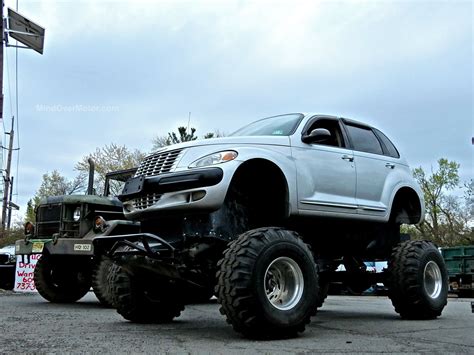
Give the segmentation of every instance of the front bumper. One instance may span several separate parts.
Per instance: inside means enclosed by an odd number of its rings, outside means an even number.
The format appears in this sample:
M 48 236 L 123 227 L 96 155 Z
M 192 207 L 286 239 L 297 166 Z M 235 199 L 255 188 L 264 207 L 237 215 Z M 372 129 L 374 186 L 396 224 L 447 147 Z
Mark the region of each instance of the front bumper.
M 144 176 L 137 177 L 128 181 L 119 198 L 123 203 L 124 213 L 128 220 L 140 220 L 144 215 L 155 214 L 159 216 L 173 215 L 187 213 L 191 214 L 197 212 L 201 213 L 214 211 L 220 208 L 225 198 L 229 184 L 235 171 L 241 163 L 237 161 L 231 161 L 216 167 L 190 169 L 148 177 Z
M 77 238 L 61 238 L 54 241 L 53 239 L 44 239 L 18 240 L 15 244 L 15 251 L 16 255 L 28 255 L 48 253 L 52 255 L 76 255 L 93 256 L 93 247 L 92 240 L 81 239 Z
M 213 186 L 219 184 L 223 178 L 223 173 L 222 169 L 215 167 L 216 168 L 211 168 L 187 171 L 183 172 L 168 173 L 156 176 L 147 177 L 145 176 L 139 176 L 128 180 L 123 189 L 122 194 L 118 196 L 118 199 L 123 202 L 150 192 L 157 194 L 161 194 L 169 192 L 183 191 L 197 188 Z

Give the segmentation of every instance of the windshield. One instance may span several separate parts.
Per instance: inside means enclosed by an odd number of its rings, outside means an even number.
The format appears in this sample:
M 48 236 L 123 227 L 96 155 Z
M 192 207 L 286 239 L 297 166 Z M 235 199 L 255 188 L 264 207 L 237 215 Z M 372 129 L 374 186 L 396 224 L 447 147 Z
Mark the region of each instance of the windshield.
M 231 136 L 288 136 L 293 133 L 303 117 L 303 114 L 287 114 L 285 115 L 275 116 L 259 120 L 248 125 L 231 134 Z

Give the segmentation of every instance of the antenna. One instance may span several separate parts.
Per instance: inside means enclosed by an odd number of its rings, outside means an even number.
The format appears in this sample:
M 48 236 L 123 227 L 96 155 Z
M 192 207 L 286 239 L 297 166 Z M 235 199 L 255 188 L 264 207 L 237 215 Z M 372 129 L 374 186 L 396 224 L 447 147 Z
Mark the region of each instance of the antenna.
M 191 112 L 189 112 L 188 117 L 188 121 L 187 132 L 189 132 L 190 126 Z

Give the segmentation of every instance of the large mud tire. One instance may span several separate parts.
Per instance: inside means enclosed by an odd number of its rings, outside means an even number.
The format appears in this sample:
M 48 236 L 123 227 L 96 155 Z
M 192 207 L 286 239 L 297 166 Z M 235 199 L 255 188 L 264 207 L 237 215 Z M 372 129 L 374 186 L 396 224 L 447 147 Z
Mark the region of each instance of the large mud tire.
M 87 260 L 81 260 L 77 262 L 72 262 L 60 257 L 54 257 L 43 255 L 38 261 L 35 268 L 34 277 L 35 286 L 40 295 L 47 300 L 53 303 L 70 303 L 75 302 L 83 297 L 91 289 L 91 273 L 90 266 Z
M 388 278 L 387 283 L 388 289 L 388 293 L 396 312 L 404 319 L 433 319 L 440 316 L 447 302 L 448 288 L 448 276 L 444 260 L 434 244 L 428 241 L 408 241 L 398 245 L 393 251 L 388 264 Z
M 109 259 L 101 257 L 95 264 L 92 273 L 92 287 L 95 294 L 101 304 L 106 307 L 113 308 L 113 299 L 111 287 L 109 281 L 111 269 L 115 264 Z
M 261 228 L 246 232 L 230 243 L 218 265 L 220 269 L 217 274 L 216 294 L 221 305 L 221 313 L 227 317 L 227 322 L 231 324 L 235 330 L 250 338 L 285 338 L 294 336 L 305 329 L 305 325 L 310 322 L 310 317 L 315 314 L 319 289 L 317 267 L 310 249 L 295 232 L 277 228 Z
M 123 316 L 126 320 L 137 323 L 164 323 L 171 322 L 174 318 L 179 317 L 184 308 L 184 303 L 181 298 L 181 295 L 173 285 L 165 281 L 158 283 L 154 283 L 154 289 L 148 289 L 145 283 L 127 272 L 122 267 L 111 268 L 110 280 L 113 304 L 119 314 Z

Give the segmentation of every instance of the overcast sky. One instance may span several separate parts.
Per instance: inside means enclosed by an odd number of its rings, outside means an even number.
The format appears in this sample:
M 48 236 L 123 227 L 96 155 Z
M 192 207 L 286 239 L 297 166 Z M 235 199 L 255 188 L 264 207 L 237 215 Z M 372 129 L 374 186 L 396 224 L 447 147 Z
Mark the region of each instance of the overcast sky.
M 17 176 L 15 163 L 13 171 L 18 183 L 15 200 L 23 207 L 40 186 L 42 174 L 56 169 L 68 177 L 74 177 L 74 165 L 81 157 L 106 144 L 115 143 L 149 152 L 153 138 L 185 124 L 191 111 L 191 123 L 200 135 L 217 129 L 229 133 L 243 125 L 262 117 L 289 112 L 317 112 L 343 116 L 372 124 L 386 133 L 409 160 L 412 167 L 422 166 L 428 169 L 442 156 L 461 163 L 461 176 L 464 181 L 473 177 L 473 109 L 473 10 L 471 1 L 221 1 L 36 1 L 19 0 L 19 12 L 46 28 L 44 56 L 28 50 L 19 50 L 19 114 L 20 162 Z M 8 48 L 5 66 L 5 125 L 9 127 L 14 108 L 14 49 Z M 17 2 L 6 0 L 6 7 L 15 7 Z

